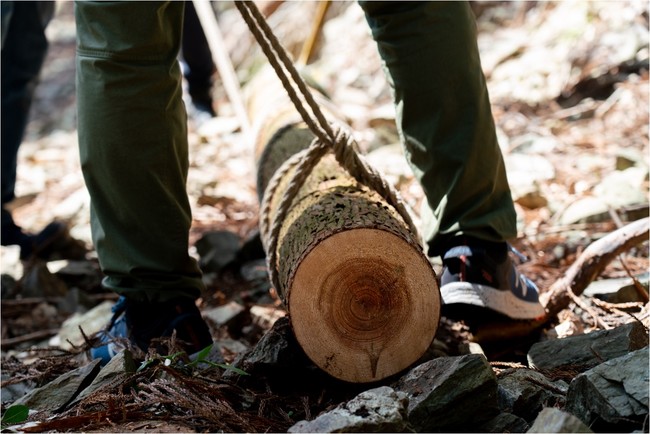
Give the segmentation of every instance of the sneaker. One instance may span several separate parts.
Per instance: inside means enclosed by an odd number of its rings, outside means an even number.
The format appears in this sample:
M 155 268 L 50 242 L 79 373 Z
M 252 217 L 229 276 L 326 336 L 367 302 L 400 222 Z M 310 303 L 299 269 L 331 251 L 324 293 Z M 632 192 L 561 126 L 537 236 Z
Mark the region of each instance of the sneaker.
M 445 305 L 460 304 L 477 306 L 495 311 L 512 319 L 523 320 L 540 319 L 545 316 L 545 311 L 539 301 L 539 291 L 535 284 L 526 277 L 518 272 L 506 250 L 505 255 L 501 252 L 495 255 L 485 248 L 465 245 L 459 245 L 448 250 L 443 258 L 444 269 L 441 278 L 441 296 Z M 506 256 L 500 261 L 493 258 Z
M 101 358 L 103 366 L 114 356 L 125 348 L 134 346 L 146 353 L 153 338 L 170 337 L 175 330 L 177 340 L 182 342 L 188 355 L 198 352 L 213 343 L 209 329 L 192 299 L 186 298 L 173 301 L 152 303 L 146 302 L 133 302 L 122 295 L 112 309 L 113 315 L 107 327 L 98 334 L 101 345 L 90 350 L 91 359 Z

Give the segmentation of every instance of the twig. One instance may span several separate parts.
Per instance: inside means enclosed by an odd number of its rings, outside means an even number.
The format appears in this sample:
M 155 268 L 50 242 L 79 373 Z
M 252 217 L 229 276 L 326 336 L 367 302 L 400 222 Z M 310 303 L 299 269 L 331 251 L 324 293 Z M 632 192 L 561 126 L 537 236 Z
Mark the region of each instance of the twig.
M 567 307 L 572 299 L 570 293 L 579 296 L 589 283 L 600 274 L 610 261 L 622 252 L 631 248 L 642 242 L 647 240 L 650 232 L 650 218 L 645 218 L 629 224 L 613 232 L 590 244 L 567 271 L 564 276 L 555 282 L 540 298 L 542 305 L 546 308 L 549 318 L 553 317 L 562 310 Z
M 0 346 L 3 350 L 9 348 L 13 347 L 21 343 L 28 342 L 34 340 L 42 339 L 51 336 L 56 335 L 59 331 L 59 329 L 48 329 L 46 330 L 41 330 L 23 335 L 12 338 L 3 338 Z
M 326 0 L 319 3 L 317 13 L 309 36 L 304 43 L 297 63 L 300 65 L 305 65 L 309 62 L 313 49 L 323 24 L 325 15 L 330 5 L 330 0 Z
M 605 329 L 609 329 L 612 328 L 603 323 L 595 312 L 581 300 L 578 296 L 574 294 L 570 287 L 567 287 L 566 290 L 567 293 L 574 303 L 581 308 L 590 315 L 591 315 L 594 321 L 594 327 Z
M 622 266 L 626 272 L 629 277 L 633 280 L 633 284 L 639 296 L 644 303 L 650 301 L 648 294 L 636 277 L 632 273 L 627 266 L 622 255 L 619 255 L 618 258 Z

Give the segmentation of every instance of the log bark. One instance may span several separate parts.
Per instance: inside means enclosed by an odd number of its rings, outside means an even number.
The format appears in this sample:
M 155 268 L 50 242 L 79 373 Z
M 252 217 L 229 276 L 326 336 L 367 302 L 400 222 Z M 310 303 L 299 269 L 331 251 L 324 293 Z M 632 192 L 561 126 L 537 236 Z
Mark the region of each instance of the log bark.
M 316 166 L 293 201 L 281 228 L 277 251 L 280 288 L 276 288 L 288 311 L 292 329 L 300 345 L 311 360 L 330 375 L 345 381 L 362 383 L 378 381 L 406 369 L 423 355 L 435 336 L 440 316 L 440 295 L 434 271 L 415 235 L 409 231 L 401 216 L 375 192 L 355 181 L 336 161 L 332 155 L 327 155 Z M 259 218 L 272 217 L 296 167 L 281 167 L 288 172 L 280 181 L 275 191 L 265 191 L 270 176 L 293 154 L 308 147 L 314 135 L 304 126 L 279 110 L 258 125 L 272 126 L 271 130 L 259 129 L 257 137 L 258 146 L 264 143 L 258 159 L 258 185 L 270 199 L 270 215 Z M 267 250 L 269 234 L 262 231 L 261 235 Z
M 572 299 L 571 292 L 578 297 L 585 289 L 617 255 L 647 240 L 650 232 L 650 218 L 644 218 L 631 223 L 617 230 L 590 244 L 559 280 L 552 285 L 547 292 L 541 294 L 540 301 L 547 311 L 549 318 L 553 317 L 568 306 Z

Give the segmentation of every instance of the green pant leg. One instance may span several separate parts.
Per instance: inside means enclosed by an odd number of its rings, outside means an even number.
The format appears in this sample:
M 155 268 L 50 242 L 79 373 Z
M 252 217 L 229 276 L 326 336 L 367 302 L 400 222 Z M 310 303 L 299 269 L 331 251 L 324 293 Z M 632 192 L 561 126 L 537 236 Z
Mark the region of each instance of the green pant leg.
M 77 71 L 78 131 L 82 169 L 91 199 L 91 219 L 93 239 L 105 277 L 104 286 L 137 300 L 163 301 L 178 297 L 197 297 L 202 286 L 200 269 L 188 253 L 188 236 L 191 223 L 191 212 L 186 190 L 188 155 L 186 114 L 182 100 L 181 73 L 176 58 L 180 43 L 184 2 L 83 2 L 75 3 L 77 34 Z
M 497 141 L 485 79 L 481 68 L 476 38 L 475 19 L 468 4 L 463 2 L 365 2 L 360 2 L 383 60 L 386 73 L 394 92 L 397 125 L 410 163 L 425 192 L 428 204 L 423 211 L 423 235 L 428 243 L 430 256 L 441 255 L 451 238 L 458 235 L 472 236 L 487 241 L 500 242 L 516 236 L 516 218 L 502 157 Z

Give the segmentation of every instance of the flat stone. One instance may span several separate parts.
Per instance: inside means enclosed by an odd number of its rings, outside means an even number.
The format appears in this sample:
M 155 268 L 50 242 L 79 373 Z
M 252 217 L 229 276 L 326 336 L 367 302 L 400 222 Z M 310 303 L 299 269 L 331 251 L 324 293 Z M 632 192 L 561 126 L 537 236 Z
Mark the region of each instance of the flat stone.
M 112 301 L 105 301 L 83 314 L 75 313 L 64 322 L 61 327 L 58 334 L 55 338 L 59 347 L 63 349 L 71 349 L 73 345 L 83 345 L 84 339 L 79 329 L 81 326 L 87 337 L 103 329 L 111 318 L 112 314 L 111 310 L 114 304 Z
M 553 407 L 549 407 L 543 409 L 539 414 L 528 431 L 528 433 L 590 433 L 594 432 L 578 418 L 576 416 Z
M 495 374 L 484 356 L 475 354 L 456 357 L 446 357 L 438 358 L 422 364 L 412 369 L 396 382 L 394 389 L 407 393 L 410 402 L 408 409 L 409 419 L 416 432 L 470 430 L 493 418 L 498 413 L 497 398 L 497 383 Z
M 528 369 L 513 369 L 501 374 L 498 380 L 498 400 L 500 409 L 513 414 L 522 418 L 528 422 L 532 422 L 544 406 L 564 406 L 567 387 L 553 383 L 542 374 L 538 372 Z
M 79 395 L 70 405 L 74 405 L 100 389 L 106 388 L 110 388 L 124 381 L 128 374 L 133 374 L 136 370 L 136 366 L 131 352 L 127 350 L 123 350 L 117 354 L 102 368 L 89 386 L 81 391 Z
M 648 334 L 642 324 L 635 321 L 613 329 L 597 331 L 581 335 L 571 336 L 561 339 L 555 339 L 536 343 L 531 346 L 527 356 L 529 365 L 539 370 L 551 370 L 569 367 L 579 372 L 589 369 L 607 360 L 622 356 L 632 351 L 642 348 L 648 344 Z
M 324 433 L 347 432 L 412 432 L 408 425 L 406 417 L 406 409 L 408 405 L 408 398 L 406 393 L 396 391 L 387 386 L 381 386 L 361 393 L 351 400 L 338 406 L 333 410 L 322 414 L 311 421 L 300 421 L 287 430 L 291 433 L 313 432 Z
M 526 432 L 529 428 L 529 424 L 522 418 L 510 413 L 505 412 L 499 414 L 492 419 L 483 424 L 476 432 L 506 433 Z
M 648 347 L 644 348 L 605 362 L 579 375 L 571 382 L 567 396 L 567 403 L 566 410 L 577 416 L 596 431 L 607 431 L 615 428 L 627 430 L 642 429 L 648 416 L 649 394 L 650 381 L 649 376 L 649 356 Z
M 238 318 L 245 310 L 245 307 L 238 303 L 233 301 L 227 303 L 227 304 L 203 311 L 203 316 L 208 320 L 218 327 L 227 325 Z
M 35 389 L 14 403 L 14 405 L 22 404 L 27 406 L 30 410 L 45 411 L 58 411 L 64 408 L 70 401 L 76 397 L 79 392 L 85 388 L 85 385 L 90 384 L 100 370 L 100 360 L 97 359 L 90 362 L 89 364 L 64 374 L 50 382 L 39 388 Z
M 616 303 L 637 302 L 644 301 L 639 292 L 634 281 L 630 276 L 623 278 L 598 280 L 593 282 L 583 291 L 583 295 L 597 298 L 610 303 Z M 645 273 L 636 277 L 637 280 L 644 289 L 647 298 L 650 273 Z

